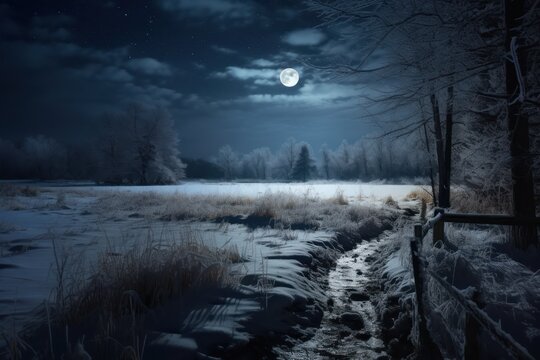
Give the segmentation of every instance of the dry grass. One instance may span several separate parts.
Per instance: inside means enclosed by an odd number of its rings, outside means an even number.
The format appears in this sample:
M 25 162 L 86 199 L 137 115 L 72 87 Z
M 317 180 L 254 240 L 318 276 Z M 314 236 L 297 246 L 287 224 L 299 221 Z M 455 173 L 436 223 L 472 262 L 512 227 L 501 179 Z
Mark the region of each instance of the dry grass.
M 484 192 L 476 191 L 460 187 L 456 187 L 451 190 L 450 200 L 451 198 L 451 206 L 453 210 L 461 212 L 482 213 L 503 214 L 510 213 L 511 205 L 510 194 L 502 190 L 498 192 Z M 419 188 L 406 195 L 405 200 L 419 200 L 421 203 L 424 202 L 428 205 L 433 205 L 433 199 L 431 195 L 426 189 Z
M 339 189 L 338 189 L 333 197 L 329 199 L 330 202 L 335 204 L 338 205 L 348 205 L 349 203 L 349 201 L 345 198 L 343 190 Z
M 236 252 L 209 248 L 200 240 L 190 235 L 183 238 L 180 242 L 158 243 L 151 241 L 141 246 L 135 246 L 129 251 L 123 254 L 109 252 L 101 254 L 98 261 L 96 274 L 92 277 L 90 281 L 79 293 L 67 295 L 70 299 L 66 305 L 64 316 L 71 321 L 76 321 L 84 318 L 97 311 L 101 311 L 114 316 L 122 315 L 126 308 L 126 302 L 134 301 L 144 309 L 152 308 L 162 304 L 166 301 L 191 289 L 200 286 L 224 286 L 229 284 L 230 280 L 228 276 L 229 266 L 236 259 L 240 257 Z
M 477 213 L 496 214 L 511 214 L 511 203 L 510 194 L 506 192 L 490 193 L 481 192 L 464 189 L 456 189 L 451 192 L 451 207 L 457 211 Z
M 392 196 L 388 196 L 383 200 L 384 204 L 390 207 L 397 208 L 398 206 L 398 205 L 397 201 L 394 200 Z
M 345 228 L 350 228 L 357 222 L 368 216 L 387 216 L 390 209 L 381 209 L 356 203 L 350 205 L 344 196 L 338 192 L 334 198 L 328 199 L 322 199 L 307 192 L 303 194 L 294 194 L 282 192 L 273 193 L 269 192 L 256 197 L 243 197 L 211 195 L 159 194 L 158 193 L 116 193 L 106 197 L 101 197 L 94 206 L 94 211 L 99 213 L 108 214 L 120 211 L 133 212 L 151 219 L 157 219 L 170 221 L 185 220 L 213 221 L 222 222 L 231 221 L 245 223 L 249 226 L 269 226 L 284 229 L 312 229 L 341 230 Z M 251 221 L 259 221 L 258 224 L 248 223 Z
M 54 246 L 56 265 L 57 287 L 53 301 L 45 307 L 46 317 L 39 325 L 30 330 L 20 340 L 11 342 L 11 353 L 21 352 L 27 356 L 30 348 L 26 344 L 32 344 L 41 357 L 70 358 L 77 352 L 87 352 L 97 359 L 141 359 L 154 310 L 167 305 L 186 294 L 196 294 L 199 289 L 217 289 L 234 285 L 238 280 L 231 275 L 231 263 L 243 261 L 236 247 L 213 248 L 205 245 L 196 232 L 187 229 L 179 238 L 166 241 L 149 237 L 144 243 L 134 244 L 132 248 L 122 252 L 107 250 L 100 253 L 90 277 L 85 276 L 79 261 L 70 254 L 63 253 Z
M 424 189 L 420 187 L 410 192 L 405 196 L 405 200 L 414 200 L 425 201 L 427 205 L 428 204 L 432 204 L 433 202 L 433 198 L 431 194 L 431 193 Z
M 0 184 L 0 197 L 13 197 L 17 196 L 34 197 L 38 196 L 40 192 L 39 189 L 33 187 L 27 186 L 23 186 L 11 184 Z

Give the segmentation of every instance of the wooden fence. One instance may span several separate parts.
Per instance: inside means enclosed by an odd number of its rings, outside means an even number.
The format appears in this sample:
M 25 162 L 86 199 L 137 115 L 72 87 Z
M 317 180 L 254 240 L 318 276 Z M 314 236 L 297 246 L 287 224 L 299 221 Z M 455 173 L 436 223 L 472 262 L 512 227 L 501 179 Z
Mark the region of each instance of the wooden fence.
M 512 216 L 498 215 L 462 214 L 446 212 L 442 209 L 436 209 L 434 216 L 424 224 L 415 224 L 414 229 L 414 236 L 410 241 L 410 245 L 416 296 L 420 348 L 428 352 L 429 357 L 433 356 L 433 352 L 439 352 L 429 334 L 426 321 L 424 285 L 427 275 L 432 278 L 465 310 L 465 343 L 463 351 L 465 359 L 478 359 L 480 355 L 477 337 L 478 330 L 482 328 L 511 355 L 518 359 L 534 359 L 527 350 L 508 334 L 500 328 L 499 324 L 486 315 L 478 301 L 478 290 L 473 291 L 472 296 L 468 297 L 433 271 L 427 269 L 428 264 L 421 254 L 423 240 L 429 230 L 433 228 L 433 244 L 441 243 L 447 250 L 455 251 L 459 248 L 449 241 L 444 232 L 444 226 L 445 222 L 456 223 L 489 224 L 506 225 L 534 224 L 540 225 L 540 218 L 528 219 L 518 219 Z

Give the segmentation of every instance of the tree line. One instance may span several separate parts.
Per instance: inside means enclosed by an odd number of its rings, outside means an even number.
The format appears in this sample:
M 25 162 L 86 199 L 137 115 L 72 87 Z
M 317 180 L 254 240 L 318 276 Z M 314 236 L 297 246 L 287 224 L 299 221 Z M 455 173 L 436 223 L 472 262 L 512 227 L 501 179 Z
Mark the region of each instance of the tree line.
M 77 145 L 65 145 L 52 138 L 41 135 L 29 136 L 18 142 L 0 139 L 0 177 L 4 179 L 83 179 L 105 184 L 173 184 L 184 178 L 215 179 L 233 180 L 238 179 L 291 181 L 306 181 L 310 179 L 364 180 L 409 178 L 427 176 L 429 167 L 428 160 L 420 149 L 420 141 L 386 141 L 382 139 L 361 139 L 352 144 L 344 141 L 334 150 L 325 145 L 315 152 L 309 143 L 289 138 L 274 153 L 267 147 L 256 148 L 246 153 L 237 152 L 229 145 L 222 146 L 212 159 L 190 159 L 180 157 L 177 135 L 170 115 L 162 109 L 147 108 L 139 105 L 132 105 L 120 112 L 107 114 L 98 124 L 98 134 L 86 143 Z
M 27 137 L 19 143 L 0 139 L 0 177 L 6 179 L 39 179 L 43 180 L 64 179 L 78 179 L 93 180 L 99 183 L 114 184 L 167 184 L 174 183 L 185 177 L 185 165 L 180 158 L 177 135 L 170 115 L 162 109 L 147 108 L 139 105 L 132 105 L 120 112 L 107 114 L 98 125 L 99 132 L 95 139 L 80 145 L 64 145 L 52 138 L 41 135 Z
M 219 149 L 218 153 L 212 160 L 223 172 L 223 178 L 228 180 L 237 179 L 252 179 L 265 180 L 272 179 L 290 181 L 304 181 L 315 178 L 329 180 L 357 180 L 368 181 L 378 179 L 391 179 L 421 177 L 427 177 L 429 165 L 426 156 L 418 149 L 419 141 L 408 141 L 388 142 L 383 139 L 361 139 L 350 145 L 345 139 L 337 148 L 331 149 L 326 145 L 322 146 L 317 154 L 308 143 L 289 138 L 280 147 L 275 153 L 266 147 L 254 149 L 248 153 L 242 154 L 233 150 L 232 146 L 226 145 Z

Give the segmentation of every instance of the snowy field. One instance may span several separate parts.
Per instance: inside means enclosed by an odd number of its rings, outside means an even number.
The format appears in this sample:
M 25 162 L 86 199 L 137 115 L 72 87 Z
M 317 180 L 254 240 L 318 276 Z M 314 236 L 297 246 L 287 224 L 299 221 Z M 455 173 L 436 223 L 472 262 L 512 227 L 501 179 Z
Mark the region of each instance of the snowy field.
M 346 239 L 336 242 L 335 233 L 338 227 L 359 231 L 359 238 L 375 236 L 389 226 L 388 219 L 396 210 L 386 207 L 382 200 L 390 196 L 399 201 L 418 186 L 348 183 L 319 183 L 297 184 L 269 183 L 211 183 L 188 182 L 175 186 L 117 187 L 51 183 L 18 184 L 21 188 L 29 185 L 39 189 L 36 195 L 3 196 L 0 205 L 0 301 L 3 305 L 0 314 L 0 324 L 4 330 L 20 328 L 23 323 L 32 318 L 33 310 L 45 301 L 52 299 L 57 282 L 55 253 L 68 257 L 70 262 L 91 272 L 96 258 L 105 251 L 114 254 L 124 252 L 150 238 L 175 240 L 181 238 L 187 231 L 205 244 L 217 249 L 232 248 L 244 260 L 230 268 L 241 283 L 232 293 L 212 293 L 198 299 L 192 309 L 175 314 L 182 328 L 172 333 L 164 333 L 156 327 L 152 342 L 154 351 L 183 350 L 187 358 L 224 344 L 239 346 L 256 336 L 272 330 L 278 336 L 304 337 L 320 321 L 326 296 L 320 282 L 338 254 L 333 248 L 352 249 L 356 240 Z M 163 212 L 171 211 L 176 199 L 208 200 L 208 204 L 181 205 L 203 212 L 224 211 L 227 216 L 198 218 L 172 217 L 163 220 Z M 285 208 L 300 221 L 318 220 L 318 227 L 295 230 L 278 222 L 284 214 L 273 214 L 273 222 L 251 224 L 237 221 L 240 216 L 248 219 L 256 212 L 257 219 Z M 347 200 L 343 204 L 333 199 L 340 193 Z M 292 332 L 292 325 L 297 322 L 303 324 Z M 170 197 L 174 199 L 163 206 L 162 201 Z M 197 317 L 201 311 L 206 315 L 203 320 Z M 248 198 L 237 205 L 235 199 Z M 282 199 L 275 204 L 267 200 Z M 289 199 L 291 203 L 280 203 L 284 199 Z
M 288 193 L 300 195 L 307 193 L 311 196 L 317 196 L 321 198 L 329 198 L 335 196 L 337 192 L 342 192 L 348 199 L 356 199 L 360 197 L 375 199 L 383 199 L 390 196 L 397 200 L 401 200 L 410 192 L 420 186 L 427 189 L 427 186 L 417 185 L 349 182 L 322 182 L 316 181 L 304 183 L 272 183 L 250 182 L 204 182 L 190 181 L 177 185 L 137 186 L 97 186 L 87 183 L 30 183 L 28 185 L 59 188 L 67 190 L 79 190 L 84 189 L 102 191 L 154 192 L 164 194 L 208 195 L 239 196 L 248 196 L 252 197 L 259 196 L 269 193 Z

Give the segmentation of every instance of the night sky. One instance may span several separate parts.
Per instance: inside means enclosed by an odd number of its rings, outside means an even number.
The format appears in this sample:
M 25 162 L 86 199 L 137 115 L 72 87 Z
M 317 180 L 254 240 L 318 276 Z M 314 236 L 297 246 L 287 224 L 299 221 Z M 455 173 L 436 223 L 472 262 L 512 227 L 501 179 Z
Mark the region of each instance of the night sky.
M 324 143 L 334 147 L 344 139 L 352 143 L 373 130 L 373 124 L 365 119 L 365 110 L 359 100 L 366 87 L 349 77 L 337 77 L 308 65 L 339 55 L 344 59 L 355 54 L 348 41 L 341 39 L 338 31 L 319 26 L 321 21 L 299 1 L 237 0 L 29 1 L 0 2 L 1 67 L 0 137 L 16 141 L 28 135 L 44 134 L 69 144 L 90 141 L 103 114 L 133 102 L 167 108 L 174 118 L 183 156 L 210 157 L 223 145 L 229 144 L 239 151 L 265 146 L 275 149 L 289 137 L 307 141 L 317 148 Z M 288 89 L 279 82 L 279 71 L 291 66 L 300 72 L 300 83 Z

